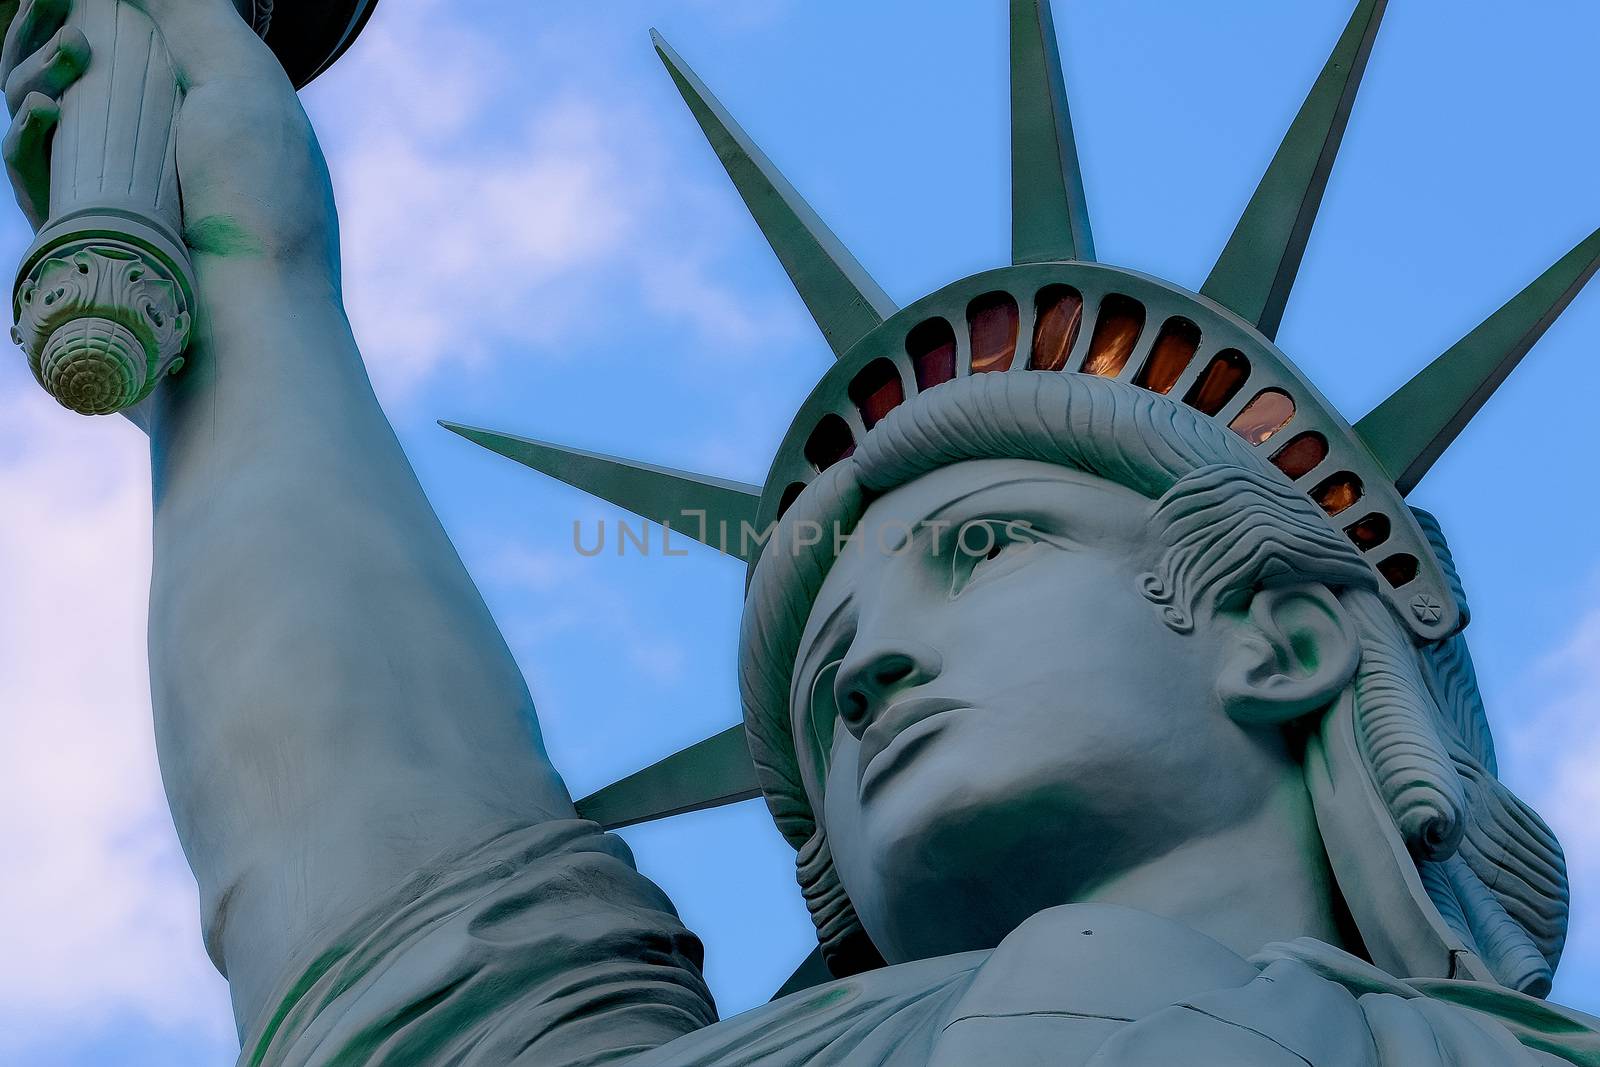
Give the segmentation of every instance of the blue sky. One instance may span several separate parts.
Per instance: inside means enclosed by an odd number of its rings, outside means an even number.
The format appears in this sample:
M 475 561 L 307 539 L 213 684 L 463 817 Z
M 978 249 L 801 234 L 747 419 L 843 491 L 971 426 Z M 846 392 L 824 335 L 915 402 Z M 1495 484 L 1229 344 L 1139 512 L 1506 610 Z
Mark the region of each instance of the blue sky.
M 378 390 L 423 480 L 529 676 L 552 756 L 579 795 L 736 721 L 734 653 L 742 568 L 698 547 L 683 558 L 578 557 L 571 529 L 617 513 L 438 430 L 440 416 L 757 482 L 791 415 L 830 357 L 650 50 L 646 29 L 658 25 L 899 303 L 1008 258 L 1005 5 L 771 0 L 531 4 L 523 0 L 384 0 L 356 49 L 304 95 L 329 155 L 342 211 L 349 306 Z M 143 661 L 149 479 L 141 435 L 124 424 L 71 417 L 42 396 L 17 355 L 0 363 L 0 835 L 9 856 L 0 896 L 0 1063 L 45 1066 L 231 1063 L 235 1048 L 223 985 L 200 952 L 194 891 L 160 798 Z M 1509 19 L 1489 0 L 1395 5 L 1386 18 L 1279 342 L 1349 418 L 1366 411 L 1600 223 L 1590 44 L 1600 32 L 1600 9 L 1579 0 L 1548 0 L 1535 18 Z M 1573 937 L 1557 998 L 1600 1012 L 1600 746 L 1600 559 L 1587 457 L 1599 376 L 1600 288 L 1581 297 L 1412 497 L 1444 520 L 1474 605 L 1472 641 L 1507 780 L 1546 814 L 1566 843 L 1575 884 Z M 1346 1 L 1058 0 L 1057 21 L 1100 258 L 1198 287 L 1349 12 Z M 625 832 L 638 857 L 707 943 L 709 977 L 726 1013 L 764 1001 L 812 942 L 787 851 L 757 802 Z M 0 219 L 0 259 L 15 260 L 28 240 L 19 216 Z

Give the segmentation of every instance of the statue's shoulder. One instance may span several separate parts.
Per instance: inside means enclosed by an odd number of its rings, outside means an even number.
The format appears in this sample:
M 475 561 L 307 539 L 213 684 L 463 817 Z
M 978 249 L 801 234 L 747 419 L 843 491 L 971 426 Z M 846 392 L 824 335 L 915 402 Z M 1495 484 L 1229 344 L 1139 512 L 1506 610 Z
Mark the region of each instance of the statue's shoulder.
M 799 991 L 686 1035 L 627 1062 L 629 1067 L 728 1067 L 794 1067 L 822 1063 L 848 1067 L 924 1067 L 951 1008 L 992 953 L 977 951 L 881 968 Z
M 1312 939 L 1273 945 L 1247 960 L 1183 924 L 1129 909 L 1098 905 L 1074 905 L 1043 912 L 1015 931 L 981 967 L 942 1032 L 937 1064 L 977 1062 L 1002 1050 L 1051 1052 L 1053 1062 L 1100 1067 L 1153 1063 L 1247 1067 L 1357 1067 L 1524 1067 L 1600 1063 L 1600 1020 L 1488 983 L 1422 979 L 1400 980 L 1351 954 Z
M 698 1031 L 642 1057 L 635 1067 L 689 1063 L 794 1067 L 814 1063 L 944 1067 L 977 1063 L 1048 1062 L 1069 1067 L 1125 1067 L 1132 1064 L 1181 1063 L 1191 1067 L 1557 1067 L 1600 1063 L 1600 1020 L 1488 984 L 1438 980 L 1400 980 L 1337 948 L 1310 939 L 1274 945 L 1248 960 L 1182 923 L 1112 905 L 1076 904 L 1050 909 L 1029 919 L 995 949 L 888 967 L 803 991 Z
M 1343 989 L 1361 1009 L 1383 1063 L 1452 1064 L 1503 1064 L 1555 1065 L 1600 1063 L 1600 1018 L 1491 983 L 1464 980 L 1421 978 L 1397 979 L 1368 962 L 1310 938 L 1267 946 L 1254 960 L 1266 978 L 1289 973 L 1308 975 Z M 1424 1040 L 1431 1053 L 1412 1045 L 1414 1041 Z

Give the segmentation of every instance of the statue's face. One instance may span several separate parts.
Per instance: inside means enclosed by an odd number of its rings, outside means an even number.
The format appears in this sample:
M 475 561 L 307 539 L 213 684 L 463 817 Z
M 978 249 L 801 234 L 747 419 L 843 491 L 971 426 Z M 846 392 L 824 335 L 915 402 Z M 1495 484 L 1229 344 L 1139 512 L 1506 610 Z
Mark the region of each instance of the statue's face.
M 1191 840 L 1223 830 L 1255 812 L 1290 760 L 1278 730 L 1246 730 L 1223 713 L 1216 680 L 1237 628 L 1202 619 L 1188 635 L 1169 630 L 1137 585 L 1157 554 L 1152 501 L 1102 479 L 1039 462 L 984 459 L 940 469 L 876 500 L 830 572 L 813 609 L 798 657 L 792 705 L 802 769 L 814 809 L 820 813 L 846 891 L 874 941 L 890 962 L 992 946 L 1031 914 L 1056 904 L 1107 897 L 1119 878 Z

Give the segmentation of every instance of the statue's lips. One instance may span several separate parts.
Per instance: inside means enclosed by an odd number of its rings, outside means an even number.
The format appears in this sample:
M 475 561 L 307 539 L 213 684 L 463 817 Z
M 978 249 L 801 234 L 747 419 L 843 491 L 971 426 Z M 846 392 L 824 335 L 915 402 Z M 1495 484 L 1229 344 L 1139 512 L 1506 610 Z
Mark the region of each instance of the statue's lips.
M 948 698 L 927 697 L 902 700 L 892 704 L 874 720 L 862 736 L 859 758 L 858 782 L 864 788 L 873 764 L 900 736 L 918 724 L 946 713 L 970 709 L 970 704 Z

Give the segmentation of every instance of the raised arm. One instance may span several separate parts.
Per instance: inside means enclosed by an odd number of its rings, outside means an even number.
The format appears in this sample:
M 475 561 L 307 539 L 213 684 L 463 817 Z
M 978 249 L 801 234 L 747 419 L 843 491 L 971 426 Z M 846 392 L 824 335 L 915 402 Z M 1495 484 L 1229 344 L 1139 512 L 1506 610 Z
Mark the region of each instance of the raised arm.
M 694 943 L 657 890 L 634 873 L 625 846 L 576 819 L 564 785 L 545 755 L 529 694 L 510 653 L 423 493 L 371 389 L 341 303 L 337 225 L 328 174 L 313 132 L 284 71 L 226 0 L 123 0 L 145 8 L 162 32 L 187 91 L 178 118 L 178 163 L 186 232 L 199 286 L 199 311 L 187 371 L 161 385 L 139 414 L 151 437 L 156 512 L 149 648 L 158 746 L 172 814 L 200 886 L 207 948 L 229 979 L 248 1061 L 258 1046 L 268 1062 L 434 1063 L 417 1052 L 472 1040 L 476 1063 L 576 1063 L 595 1053 L 658 1044 L 711 1018 Z M 7 98 L 18 117 L 5 147 L 13 184 L 36 226 L 55 100 L 88 53 L 81 36 L 57 34 L 70 0 L 29 0 L 12 24 L 6 47 Z M 585 977 L 638 1009 L 614 1015 L 603 1033 L 582 1026 Z M 581 917 L 596 944 L 580 948 L 563 928 Z

